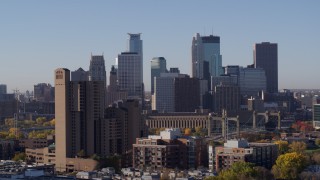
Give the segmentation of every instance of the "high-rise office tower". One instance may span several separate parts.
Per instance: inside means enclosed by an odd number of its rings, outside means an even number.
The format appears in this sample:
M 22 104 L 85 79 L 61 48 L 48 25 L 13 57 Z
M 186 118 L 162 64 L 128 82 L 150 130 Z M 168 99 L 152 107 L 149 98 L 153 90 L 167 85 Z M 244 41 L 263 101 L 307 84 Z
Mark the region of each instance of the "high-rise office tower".
M 219 76 L 223 74 L 222 61 L 222 57 L 220 53 L 220 37 L 211 35 L 209 36 L 202 36 L 198 33 L 193 37 L 192 44 L 192 77 L 196 77 L 200 79 L 205 79 L 209 81 L 210 81 L 210 76 Z
M 0 94 L 7 94 L 7 86 L 4 84 L 0 84 Z
M 248 96 L 248 97 L 253 96 L 253 97 L 258 96 L 258 93 L 262 91 L 265 92 L 266 92 L 266 79 L 265 70 L 261 68 L 246 68 L 240 67 L 239 70 L 238 80 L 238 84 L 240 88 L 240 94 Z
M 174 79 L 174 95 L 175 99 L 174 102 L 175 108 L 175 112 L 193 112 L 196 110 L 194 109 L 199 109 L 200 103 L 200 82 L 198 78 L 190 78 L 189 76 L 181 77 L 181 76 Z
M 142 60 L 140 55 L 136 52 L 124 52 L 118 55 L 118 82 L 120 90 L 127 91 L 128 93 L 128 97 L 131 98 L 142 98 L 143 96 L 143 75 Z
M 79 70 L 73 71 L 71 73 L 71 81 L 89 81 L 89 72 L 84 70 L 81 68 L 77 69 Z
M 127 52 L 134 52 L 138 53 L 141 57 L 141 61 L 143 61 L 143 43 L 140 36 L 141 36 L 141 33 L 134 34 L 130 33 L 128 33 L 129 36 L 128 41 L 128 45 Z
M 237 112 L 238 109 L 239 111 L 240 105 L 240 91 L 239 86 L 235 85 L 222 85 L 224 84 L 215 86 L 214 93 L 214 112 L 221 114 L 223 109 L 226 110 L 228 111 L 226 112 Z
M 154 78 L 156 77 L 160 77 L 160 74 L 163 73 L 167 72 L 166 65 L 166 59 L 163 57 L 154 57 L 151 61 L 151 94 L 155 93 L 154 92 Z
M 106 106 L 108 106 L 115 102 L 116 101 L 120 100 L 127 99 L 127 92 L 125 91 L 120 91 L 118 84 L 117 75 L 117 69 L 113 66 L 112 65 L 109 77 L 109 83 L 110 83 L 107 89 L 107 101 Z
M 105 155 L 100 152 L 102 152 L 102 148 L 101 144 L 103 140 L 101 133 L 101 121 L 104 117 L 105 93 L 105 81 L 96 80 L 86 81 L 70 81 L 70 72 L 68 69 L 60 68 L 55 71 L 55 112 L 56 122 L 55 126 L 56 132 L 56 171 L 67 171 L 68 168 L 67 163 L 67 159 L 76 157 L 79 152 L 83 151 L 86 156 L 90 156 L 94 154 Z
M 270 93 L 277 93 L 278 91 L 278 52 L 277 43 L 263 42 L 262 43 L 254 45 L 254 67 L 257 68 L 262 68 L 265 70 L 267 85 L 267 92 Z
M 103 55 L 101 56 L 96 55 L 94 56 L 91 55 L 91 57 L 89 69 L 89 80 L 92 81 L 104 81 L 106 85 L 106 78 L 105 61 Z

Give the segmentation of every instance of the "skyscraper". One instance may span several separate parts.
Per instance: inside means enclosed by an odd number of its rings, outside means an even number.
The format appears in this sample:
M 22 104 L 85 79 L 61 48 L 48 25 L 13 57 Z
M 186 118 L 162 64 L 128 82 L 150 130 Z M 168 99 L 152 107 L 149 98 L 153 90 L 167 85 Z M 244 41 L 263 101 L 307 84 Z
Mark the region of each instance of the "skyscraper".
M 211 35 L 209 36 L 202 36 L 198 33 L 193 37 L 192 44 L 192 77 L 196 77 L 200 79 L 205 79 L 209 81 L 210 81 L 210 76 L 219 76 L 223 74 L 222 61 L 222 57 L 220 53 L 220 37 Z
M 143 43 L 140 36 L 141 36 L 141 33 L 134 34 L 130 33 L 128 33 L 129 37 L 128 41 L 128 45 L 127 52 L 134 52 L 138 53 L 141 57 L 142 62 L 143 60 Z
M 96 55 L 94 56 L 91 55 L 91 57 L 89 69 L 89 80 L 92 81 L 104 81 L 105 85 L 106 83 L 106 78 L 105 61 L 103 55 L 101 56 Z
M 60 68 L 55 71 L 55 112 L 56 122 L 55 126 L 56 132 L 56 171 L 67 171 L 68 168 L 67 163 L 67 158 L 75 158 L 79 152 L 83 151 L 86 156 L 90 156 L 94 154 L 105 155 L 101 153 L 101 143 L 103 140 L 101 136 L 101 121 L 104 117 L 105 93 L 105 81 L 96 80 L 86 81 L 70 81 L 70 72 L 68 69 Z
M 267 86 L 267 92 L 270 93 L 277 93 L 278 91 L 278 52 L 277 43 L 263 42 L 262 43 L 254 45 L 254 67 L 257 68 L 262 68 L 265 70 Z
M 122 90 L 121 92 L 118 85 L 117 69 L 113 66 L 112 66 L 109 77 L 109 83 L 110 83 L 107 89 L 107 97 L 106 106 L 108 106 L 115 102 L 116 101 L 120 100 L 127 99 L 127 92 Z
M 143 75 L 142 60 L 140 55 L 136 52 L 122 52 L 122 53 L 118 55 L 118 75 L 118 81 L 120 90 L 128 92 L 128 96 L 131 98 L 142 98 L 143 96 Z
M 163 73 L 167 72 L 166 65 L 166 59 L 163 57 L 154 57 L 151 61 L 151 94 L 155 93 L 154 92 L 154 78 L 156 77 L 160 77 L 160 74 Z

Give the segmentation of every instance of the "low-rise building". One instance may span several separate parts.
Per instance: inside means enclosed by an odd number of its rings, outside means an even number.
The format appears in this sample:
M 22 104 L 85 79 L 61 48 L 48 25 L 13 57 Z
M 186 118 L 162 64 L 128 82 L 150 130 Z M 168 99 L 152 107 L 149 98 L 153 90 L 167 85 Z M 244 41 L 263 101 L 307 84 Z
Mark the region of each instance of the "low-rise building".
M 228 140 L 224 145 L 224 147 L 216 147 L 215 149 L 216 159 L 215 163 L 216 167 L 215 168 L 217 172 L 223 169 L 227 169 L 231 167 L 233 163 L 240 161 L 250 162 L 255 164 L 257 166 L 262 166 L 270 169 L 275 162 L 278 156 L 278 145 L 271 143 L 249 143 L 245 140 Z
M 200 166 L 207 166 L 207 147 L 203 139 L 195 137 L 182 137 L 179 129 L 167 129 L 161 132 L 159 136 L 152 135 L 147 138 L 137 138 L 136 142 L 133 146 L 133 167 L 141 169 L 149 168 L 153 169 L 172 168 L 172 169 L 176 168 L 183 169 L 196 168 Z

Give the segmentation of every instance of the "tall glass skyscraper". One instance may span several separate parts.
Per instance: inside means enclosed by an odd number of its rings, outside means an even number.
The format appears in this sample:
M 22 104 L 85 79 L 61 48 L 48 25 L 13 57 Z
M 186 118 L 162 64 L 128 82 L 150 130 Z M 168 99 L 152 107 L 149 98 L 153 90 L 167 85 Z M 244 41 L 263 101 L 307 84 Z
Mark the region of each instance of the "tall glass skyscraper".
M 211 35 L 209 36 L 202 36 L 198 33 L 193 37 L 192 44 L 192 76 L 201 79 L 205 79 L 209 81 L 210 81 L 210 76 L 219 76 L 223 74 L 222 61 L 222 57 L 220 53 L 220 37 Z
M 117 60 L 118 70 L 117 74 L 120 91 L 125 91 L 128 93 L 128 97 L 131 98 L 138 98 L 143 99 L 144 95 L 143 76 L 143 50 L 142 45 L 143 43 L 141 39 L 140 40 L 141 33 L 135 34 L 128 33 L 129 37 L 128 39 L 128 43 L 127 52 L 123 52 L 119 54 Z
M 154 92 L 154 78 L 156 77 L 160 77 L 161 72 L 162 73 L 166 73 L 167 72 L 166 63 L 166 59 L 163 57 L 154 57 L 151 61 L 151 94 L 155 93 Z

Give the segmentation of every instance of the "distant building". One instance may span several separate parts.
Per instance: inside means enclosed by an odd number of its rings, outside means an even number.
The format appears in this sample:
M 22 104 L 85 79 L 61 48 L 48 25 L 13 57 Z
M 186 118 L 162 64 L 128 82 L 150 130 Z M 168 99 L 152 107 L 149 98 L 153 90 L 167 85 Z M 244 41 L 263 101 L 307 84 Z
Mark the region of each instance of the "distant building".
M 228 111 L 226 112 L 237 112 L 240 108 L 240 90 L 238 86 L 232 85 L 218 85 L 217 87 L 216 85 L 213 93 L 214 103 L 214 112 L 221 114 L 223 109 L 226 110 Z
M 89 81 L 101 81 L 105 83 L 105 88 L 106 86 L 106 76 L 105 63 L 104 56 L 95 55 L 93 56 L 91 55 L 89 70 Z
M 6 118 L 10 118 L 14 117 L 14 113 L 18 112 L 17 111 L 17 101 L 14 96 L 14 94 L 0 94 L 0 120 L 2 120 Z
M 122 53 L 118 55 L 117 63 L 118 67 L 117 73 L 118 79 L 118 84 L 121 91 L 127 91 L 128 95 L 128 97 L 133 98 L 138 98 L 142 99 L 143 95 L 143 74 L 142 59 L 141 55 L 136 52 L 122 52 Z
M 120 91 L 119 84 L 118 86 L 117 73 L 117 69 L 113 66 L 112 66 L 109 77 L 109 86 L 107 88 L 107 94 L 106 107 L 111 105 L 116 101 L 120 100 L 127 99 L 128 94 L 127 91 Z
M 187 76 L 184 77 L 180 77 L 174 78 L 174 100 L 175 112 L 194 112 L 196 108 L 197 109 L 199 108 L 200 104 L 200 83 L 198 78 L 191 78 Z
M 192 44 L 192 77 L 196 77 L 200 79 L 205 79 L 209 81 L 211 76 L 219 76 L 223 74 L 222 63 L 222 57 L 220 53 L 220 37 L 211 35 L 209 36 L 202 36 L 198 33 L 193 37 Z
M 261 68 L 265 70 L 267 92 L 270 93 L 277 93 L 278 91 L 278 47 L 276 43 L 264 42 L 260 43 L 258 43 L 254 45 L 254 52 L 253 50 L 254 55 L 253 60 L 254 58 L 254 67 L 257 68 Z
M 185 169 L 196 168 L 202 166 L 206 166 L 207 147 L 203 139 L 198 138 L 194 137 L 181 137 L 180 129 L 167 129 L 161 132 L 159 136 L 150 136 L 147 138 L 137 138 L 136 142 L 133 146 L 133 167 L 142 169 L 148 167 L 153 169 L 172 168 L 172 169 L 176 168 Z
M 313 125 L 315 129 L 320 129 L 320 104 L 314 104 L 313 107 Z
M 154 78 L 156 77 L 160 77 L 161 72 L 162 73 L 166 73 L 167 72 L 166 63 L 166 59 L 163 57 L 154 57 L 151 61 L 151 94 L 155 93 L 154 92 Z
M 42 102 L 49 102 L 54 100 L 54 86 L 53 88 L 50 84 L 44 83 L 40 83 L 36 85 L 34 85 L 34 100 Z
M 257 166 L 262 166 L 266 168 L 271 169 L 276 160 L 278 156 L 278 145 L 271 143 L 249 143 L 245 140 L 228 140 L 224 145 L 224 147 L 216 147 L 215 150 L 216 157 L 215 162 L 215 168 L 217 172 L 221 171 L 221 170 L 230 168 L 233 163 L 240 161 L 249 162 L 253 163 Z
M 132 164 L 131 160 L 132 154 L 129 152 L 132 152 L 132 144 L 134 144 L 136 138 L 142 137 L 146 135 L 146 131 L 144 119 L 141 116 L 141 107 L 138 100 L 123 100 L 125 101 L 120 101 L 112 106 L 106 108 L 104 120 L 103 120 L 101 125 L 103 130 L 102 131 L 103 136 L 102 149 L 102 154 L 111 155 L 117 154 L 122 156 L 122 165 L 128 168 Z
M 14 140 L 0 140 L 0 159 L 3 160 L 10 160 L 14 157 L 15 153 L 15 144 Z
M 145 113 L 143 114 L 145 119 L 146 125 L 150 128 L 194 128 L 198 127 L 207 128 L 209 127 L 209 121 L 208 117 L 209 115 L 209 111 L 207 110 L 197 111 L 197 110 L 194 112 L 181 112 L 161 113 L 154 113 L 156 112 L 150 113 Z
M 251 96 L 257 97 L 259 92 L 264 91 L 262 92 L 266 92 L 266 84 L 267 80 L 266 79 L 265 70 L 262 68 L 242 68 L 242 66 L 239 70 L 238 85 L 239 83 L 240 90 L 240 94 L 244 96 L 250 97 Z
M 7 94 L 7 85 L 5 84 L 0 84 L 0 94 Z
M 71 73 L 71 81 L 89 81 L 89 72 L 84 70 L 81 68 L 77 69 L 79 70 L 73 71 Z

